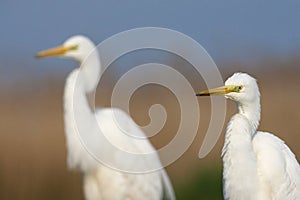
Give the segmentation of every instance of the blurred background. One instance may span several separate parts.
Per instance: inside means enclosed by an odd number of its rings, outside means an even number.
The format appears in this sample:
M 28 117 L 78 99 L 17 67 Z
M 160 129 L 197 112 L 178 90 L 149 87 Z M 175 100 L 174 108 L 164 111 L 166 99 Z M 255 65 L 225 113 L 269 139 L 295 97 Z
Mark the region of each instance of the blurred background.
M 299 24 L 300 14 L 300 2 L 295 0 L 279 1 L 270 0 L 236 1 L 232 0 L 222 1 L 203 0 L 199 1 L 160 0 L 144 1 L 133 0 L 119 1 L 94 1 L 70 0 L 62 1 L 54 0 L 46 2 L 34 0 L 21 1 L 11 0 L 1 0 L 0 5 L 0 21 L 1 25 L 0 38 L 0 161 L 0 199 L 83 199 L 81 173 L 67 170 L 65 141 L 63 125 L 63 114 L 62 99 L 64 82 L 69 72 L 79 65 L 73 61 L 60 59 L 35 60 L 34 56 L 37 51 L 58 45 L 70 36 L 77 34 L 83 34 L 91 38 L 96 44 L 115 34 L 135 27 L 156 26 L 177 30 L 195 39 L 206 49 L 216 63 L 224 79 L 237 71 L 247 72 L 258 79 L 262 97 L 262 117 L 259 129 L 272 132 L 284 139 L 299 159 L 300 152 L 298 124 L 300 119 L 300 110 L 297 106 L 300 100 L 300 28 Z M 199 98 L 201 117 L 199 131 L 192 145 L 179 160 L 166 168 L 173 182 L 178 199 L 222 199 L 222 164 L 220 155 L 224 137 L 224 130 L 217 144 L 207 157 L 198 159 L 198 153 L 209 123 L 210 113 L 210 98 Z M 188 78 L 196 91 L 206 89 L 203 80 L 199 74 L 195 74 L 192 67 L 176 56 L 160 52 L 133 53 L 119 59 L 108 69 L 106 78 L 100 82 L 97 92 L 97 106 L 110 106 L 111 91 L 115 83 L 122 74 L 140 62 L 160 62 L 181 70 Z M 180 110 L 176 97 L 165 88 L 151 85 L 140 88 L 134 95 L 130 103 L 131 115 L 139 125 L 149 124 L 148 109 L 152 104 L 157 103 L 164 105 L 168 113 L 167 123 L 160 133 L 151 139 L 155 147 L 159 148 L 169 141 L 176 132 L 180 118 Z M 228 107 L 227 120 L 236 110 L 234 102 L 227 102 Z

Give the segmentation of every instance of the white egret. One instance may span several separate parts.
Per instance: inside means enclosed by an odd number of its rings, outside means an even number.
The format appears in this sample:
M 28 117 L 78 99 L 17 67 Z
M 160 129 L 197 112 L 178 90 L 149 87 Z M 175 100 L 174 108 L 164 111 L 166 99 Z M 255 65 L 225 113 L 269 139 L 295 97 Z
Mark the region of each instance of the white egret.
M 68 164 L 69 168 L 82 170 L 84 177 L 84 194 L 86 199 L 91 200 L 101 199 L 108 200 L 155 200 L 163 198 L 164 188 L 167 198 L 174 200 L 175 196 L 170 180 L 164 169 L 155 172 L 142 174 L 133 174 L 117 171 L 98 163 L 86 150 L 83 146 L 74 130 L 76 130 L 73 113 L 75 109 L 80 109 L 80 119 L 86 123 L 84 128 L 87 133 L 91 131 L 93 126 L 97 126 L 97 122 L 104 124 L 101 129 L 107 136 L 111 135 L 110 139 L 123 144 L 129 142 L 123 146 L 130 148 L 129 151 L 133 149 L 135 152 L 144 153 L 155 151 L 149 140 L 145 139 L 142 144 L 137 144 L 135 140 L 131 141 L 131 138 L 123 133 L 121 129 L 115 123 L 115 117 L 121 121 L 122 129 L 128 130 L 139 136 L 146 136 L 130 117 L 124 112 L 116 108 L 105 108 L 99 109 L 94 112 L 90 109 L 86 95 L 96 89 L 100 76 L 101 68 L 100 59 L 98 53 L 89 54 L 92 50 L 96 51 L 95 46 L 89 39 L 83 36 L 74 36 L 65 41 L 62 46 L 39 52 L 36 57 L 40 58 L 57 56 L 58 57 L 64 57 L 74 59 L 80 63 L 81 67 L 73 71 L 68 77 L 65 85 L 64 98 L 64 114 L 65 130 L 68 159 Z M 125 163 L 130 162 L 124 158 L 117 157 L 118 162 L 123 162 L 130 166 L 137 164 L 135 163 Z M 91 120 L 95 114 L 96 118 L 95 124 L 91 124 Z M 154 161 L 161 166 L 158 155 Z M 76 90 L 76 95 L 74 92 L 75 80 L 77 81 Z M 77 98 L 77 104 L 73 104 L 73 98 Z M 101 149 L 101 143 L 98 143 L 99 149 L 105 151 L 105 149 Z M 83 62 L 87 56 L 89 56 L 87 60 Z M 115 152 L 107 152 L 111 155 Z M 144 160 L 139 160 L 140 164 Z
M 236 102 L 238 107 L 238 113 L 233 116 L 228 124 L 225 137 L 225 140 L 222 152 L 223 166 L 223 191 L 224 199 L 233 200 L 293 200 L 300 199 L 300 168 L 295 156 L 286 144 L 282 140 L 270 133 L 257 131 L 260 119 L 260 94 L 256 80 L 247 74 L 243 73 L 236 73 L 226 80 L 225 86 L 201 92 L 196 95 L 199 96 L 222 95 Z

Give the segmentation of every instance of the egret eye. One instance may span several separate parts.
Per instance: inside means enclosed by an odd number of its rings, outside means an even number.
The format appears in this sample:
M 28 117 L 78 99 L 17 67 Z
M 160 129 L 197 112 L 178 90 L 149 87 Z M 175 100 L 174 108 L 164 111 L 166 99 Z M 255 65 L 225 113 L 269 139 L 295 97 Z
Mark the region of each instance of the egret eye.
M 234 87 L 234 88 L 232 92 L 240 92 L 241 89 L 242 91 L 243 86 L 238 86 Z
M 70 46 L 69 49 L 70 50 L 77 50 L 79 46 L 80 45 L 72 45 L 74 46 Z

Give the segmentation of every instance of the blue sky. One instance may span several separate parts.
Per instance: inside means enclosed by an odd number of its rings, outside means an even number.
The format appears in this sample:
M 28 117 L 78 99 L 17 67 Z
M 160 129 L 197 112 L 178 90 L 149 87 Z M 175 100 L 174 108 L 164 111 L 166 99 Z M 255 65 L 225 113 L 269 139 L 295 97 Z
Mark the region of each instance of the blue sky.
M 91 1 L 75 0 L 57 0 L 47 1 L 29 0 L 23 1 L 5 0 L 0 3 L 1 42 L 0 49 L 0 69 L 5 71 L 7 76 L 15 76 L 16 70 L 24 66 L 38 65 L 33 56 L 39 50 L 58 45 L 71 35 L 84 34 L 90 37 L 94 42 L 98 43 L 116 33 L 136 27 L 153 26 L 164 27 L 176 30 L 188 35 L 200 43 L 217 62 L 223 62 L 235 60 L 241 60 L 245 62 L 262 59 L 265 55 L 286 56 L 300 52 L 300 1 L 294 0 L 254 0 L 250 1 L 236 0 L 217 1 L 213 0 L 191 0 L 185 1 L 173 0 L 141 0 L 105 1 L 95 0 Z M 65 64 L 70 61 L 47 60 L 45 65 Z M 52 71 L 46 67 L 46 71 Z M 55 68 L 51 70 L 60 70 Z

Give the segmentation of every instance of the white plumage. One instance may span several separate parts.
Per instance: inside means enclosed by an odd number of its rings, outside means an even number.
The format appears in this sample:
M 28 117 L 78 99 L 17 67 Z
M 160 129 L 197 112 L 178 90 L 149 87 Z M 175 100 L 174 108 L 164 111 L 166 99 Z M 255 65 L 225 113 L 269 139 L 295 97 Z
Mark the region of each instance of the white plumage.
M 222 152 L 223 164 L 223 189 L 224 199 L 233 200 L 295 200 L 300 199 L 300 167 L 294 155 L 286 144 L 282 140 L 270 133 L 257 131 L 260 119 L 260 95 L 256 80 L 247 74 L 243 73 L 236 73 L 225 82 L 226 86 L 206 91 L 200 92 L 197 96 L 218 95 L 225 95 L 225 97 L 234 100 L 237 104 L 239 112 L 232 117 L 227 127 L 224 144 Z
M 64 114 L 68 159 L 68 166 L 74 169 L 78 169 L 82 171 L 84 175 L 84 192 L 86 200 L 157 200 L 163 198 L 164 188 L 167 197 L 172 200 L 176 198 L 170 181 L 164 169 L 159 170 L 151 173 L 139 174 L 132 174 L 118 171 L 100 164 L 85 149 L 76 131 L 78 125 L 74 122 L 80 120 L 81 131 L 84 130 L 88 137 L 97 131 L 99 122 L 102 131 L 108 140 L 121 149 L 134 153 L 143 153 L 156 152 L 151 144 L 147 139 L 141 140 L 124 134 L 123 130 L 138 136 L 147 137 L 135 123 L 125 112 L 116 108 L 105 108 L 99 109 L 94 112 L 91 110 L 86 97 L 86 94 L 94 90 L 97 85 L 101 70 L 101 66 L 98 53 L 90 53 L 96 47 L 89 39 L 83 36 L 73 36 L 65 42 L 62 46 L 58 47 L 38 53 L 36 57 L 46 57 L 55 56 L 66 57 L 74 59 L 81 63 L 81 68 L 74 70 L 69 76 L 65 85 L 64 104 Z M 90 141 L 96 151 L 103 152 L 115 159 L 116 163 L 122 163 L 129 167 L 138 165 L 142 168 L 151 162 L 156 164 L 156 166 L 162 166 L 157 153 L 151 161 L 140 159 L 131 161 L 123 158 L 115 152 L 109 152 L 103 148 L 104 144 L 100 140 Z M 116 117 L 118 120 L 119 124 L 114 123 Z M 81 115 L 77 115 L 75 120 L 74 113 L 78 113 Z M 89 56 L 87 60 L 84 59 Z

